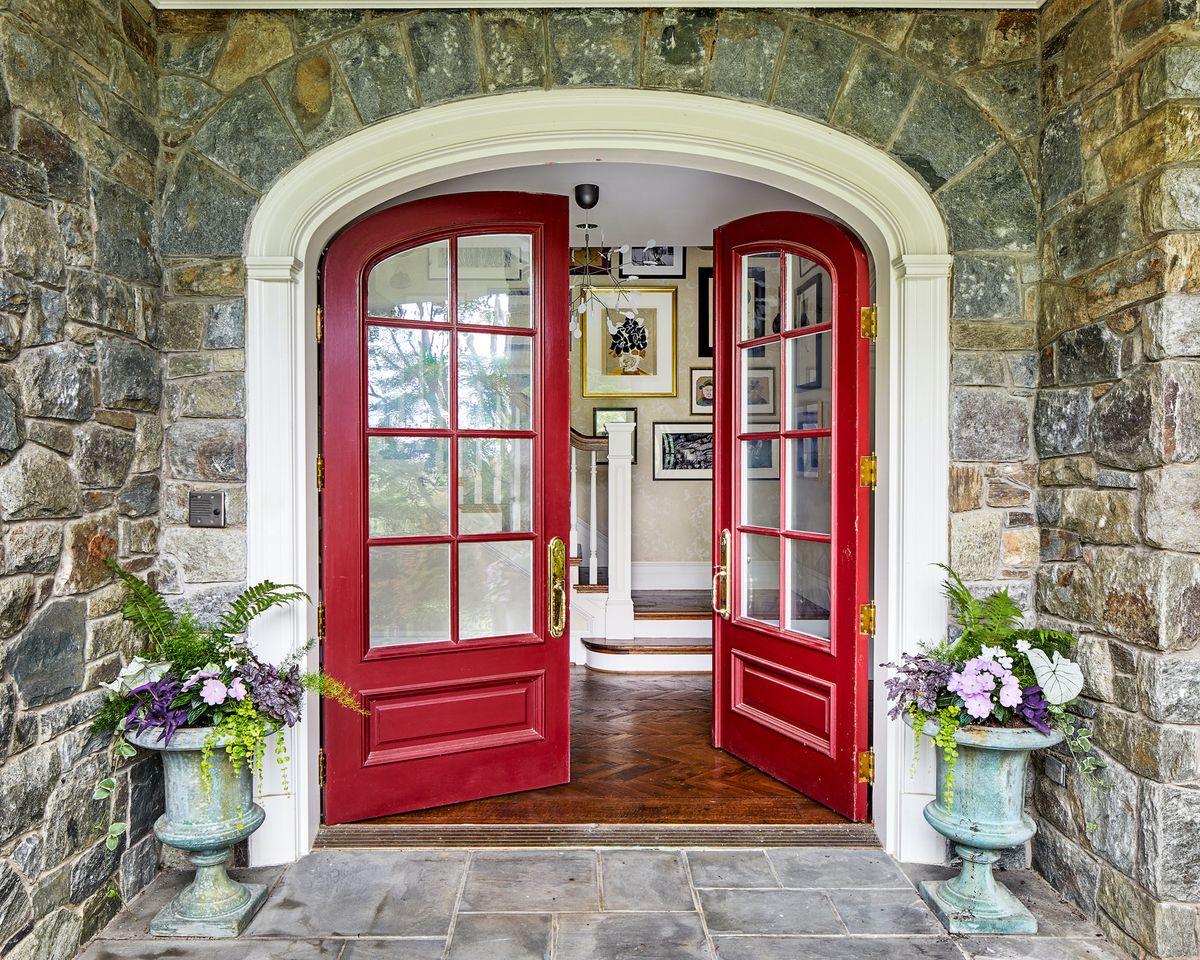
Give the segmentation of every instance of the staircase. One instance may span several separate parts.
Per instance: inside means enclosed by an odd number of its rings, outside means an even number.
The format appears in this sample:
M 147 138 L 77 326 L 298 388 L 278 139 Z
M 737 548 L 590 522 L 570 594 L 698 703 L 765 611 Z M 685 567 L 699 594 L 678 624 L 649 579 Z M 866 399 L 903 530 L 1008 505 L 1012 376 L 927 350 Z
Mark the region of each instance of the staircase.
M 648 589 L 649 584 L 634 584 L 631 503 L 632 424 L 609 424 L 607 437 L 589 437 L 572 430 L 570 563 L 571 567 L 571 660 L 596 670 L 625 673 L 695 673 L 711 671 L 712 616 L 709 593 L 704 589 Z M 606 523 L 602 525 L 598 490 L 602 467 L 607 478 Z M 706 564 L 680 564 L 686 571 L 686 583 L 691 583 L 694 572 L 707 579 Z M 582 464 L 587 507 L 582 517 L 579 493 L 580 456 L 585 458 Z

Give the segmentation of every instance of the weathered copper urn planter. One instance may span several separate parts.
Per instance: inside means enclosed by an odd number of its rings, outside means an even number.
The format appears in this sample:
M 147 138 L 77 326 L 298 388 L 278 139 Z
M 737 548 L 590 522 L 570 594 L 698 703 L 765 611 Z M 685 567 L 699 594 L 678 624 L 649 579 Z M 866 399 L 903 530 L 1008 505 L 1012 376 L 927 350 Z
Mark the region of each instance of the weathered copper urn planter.
M 267 897 L 265 885 L 240 883 L 227 876 L 226 864 L 236 843 L 250 836 L 266 818 L 263 808 L 254 802 L 252 774 L 249 765 L 234 766 L 222 745 L 214 748 L 210 757 L 211 790 L 202 782 L 202 748 L 210 732 L 208 728 L 178 729 L 166 746 L 158 738 L 158 729 L 126 737 L 134 746 L 162 753 L 166 798 L 165 813 L 155 822 L 154 833 L 165 844 L 187 852 L 196 869 L 195 879 L 155 916 L 149 928 L 152 935 L 190 937 L 235 937 L 244 929 Z
M 961 874 L 947 881 L 922 881 L 919 892 L 950 933 L 997 934 L 1028 934 L 1037 932 L 1037 921 L 1024 905 L 993 877 L 993 867 L 1002 850 L 1027 842 L 1036 832 L 1036 823 L 1024 812 L 1026 771 L 1030 752 L 1060 743 L 1064 736 L 1057 732 L 1045 735 L 1030 727 L 1012 728 L 965 726 L 956 731 L 957 758 L 953 768 L 952 801 L 947 786 L 947 762 L 941 749 L 937 750 L 938 797 L 924 808 L 924 816 L 934 829 L 953 842 L 962 860 Z M 925 729 L 927 736 L 936 733 L 937 725 L 931 722 Z

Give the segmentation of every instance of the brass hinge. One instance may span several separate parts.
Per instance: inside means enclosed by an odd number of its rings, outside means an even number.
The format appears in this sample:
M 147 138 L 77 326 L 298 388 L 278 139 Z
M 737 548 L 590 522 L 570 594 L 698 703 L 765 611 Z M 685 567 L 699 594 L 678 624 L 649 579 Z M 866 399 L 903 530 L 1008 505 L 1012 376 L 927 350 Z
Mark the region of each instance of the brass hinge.
M 876 607 L 873 601 L 860 606 L 860 632 L 866 634 L 874 636 L 876 629 Z
M 318 454 L 316 461 L 316 485 L 318 492 L 323 491 L 325 480 L 325 464 L 323 455 Z
M 324 314 L 322 305 L 317 305 L 315 313 L 315 336 L 316 342 L 319 346 L 323 342 L 324 322 Z
M 875 751 L 872 749 L 858 753 L 858 783 L 874 784 L 875 779 Z
M 326 614 L 325 605 L 322 601 L 317 604 L 316 616 L 317 630 L 317 638 L 319 642 L 323 642 L 325 638 L 326 626 Z
M 876 454 L 872 454 L 860 457 L 860 485 L 871 489 L 875 489 L 877 485 L 878 464 Z
M 860 330 L 861 336 L 873 340 L 877 338 L 878 332 L 878 311 L 875 305 L 861 308 L 860 313 Z
M 318 750 L 318 780 L 319 786 L 324 786 L 326 782 L 326 755 L 323 747 Z

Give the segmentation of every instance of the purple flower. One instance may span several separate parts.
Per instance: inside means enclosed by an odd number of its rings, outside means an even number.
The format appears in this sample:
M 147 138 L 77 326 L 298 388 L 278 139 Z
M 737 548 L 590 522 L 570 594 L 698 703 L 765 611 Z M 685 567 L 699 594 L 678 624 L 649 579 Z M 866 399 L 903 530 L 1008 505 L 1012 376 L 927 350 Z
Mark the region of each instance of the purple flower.
M 1013 674 L 1009 673 L 1004 680 L 999 695 L 999 700 L 1002 706 L 1010 708 L 1018 706 L 1022 700 L 1022 695 L 1018 680 Z
M 964 703 L 968 713 L 976 719 L 980 720 L 985 719 L 991 715 L 993 705 L 990 696 L 983 694 L 974 694 L 964 698 Z
M 174 706 L 174 701 L 181 691 L 179 680 L 168 674 L 157 680 L 146 683 L 132 690 L 129 695 L 138 701 L 126 718 L 126 729 L 134 734 L 150 729 L 159 729 L 159 740 L 169 745 L 175 731 L 187 721 L 188 710 Z
M 233 680 L 229 685 L 227 691 L 230 698 L 239 701 L 243 700 L 247 692 L 242 680 L 239 676 Z
M 1051 729 L 1048 721 L 1049 713 L 1049 705 L 1042 693 L 1040 686 L 1035 684 L 1024 689 L 1022 702 L 1017 706 L 1016 711 L 1029 725 L 1044 734 L 1051 734 Z
M 203 701 L 211 706 L 219 705 L 225 702 L 227 695 L 227 689 L 224 683 L 214 677 L 211 677 L 205 681 L 201 691 L 200 696 Z

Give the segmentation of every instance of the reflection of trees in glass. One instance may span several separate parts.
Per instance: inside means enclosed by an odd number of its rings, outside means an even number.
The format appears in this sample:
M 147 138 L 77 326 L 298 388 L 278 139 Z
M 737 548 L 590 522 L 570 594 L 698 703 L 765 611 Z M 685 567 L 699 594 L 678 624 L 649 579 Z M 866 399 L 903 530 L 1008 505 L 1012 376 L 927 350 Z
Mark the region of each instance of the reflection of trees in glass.
M 449 532 L 448 512 L 449 508 L 449 441 L 443 438 L 375 438 L 369 441 L 370 535 L 374 537 L 445 534 Z
M 368 372 L 367 395 L 369 424 L 376 427 L 415 428 L 446 427 L 449 423 L 449 336 L 446 332 L 371 326 L 368 330 Z
M 445 544 L 377 547 L 371 549 L 370 590 L 370 635 L 373 646 L 449 640 L 448 612 L 449 608 L 449 546 Z
M 532 343 L 531 339 L 477 334 L 459 334 L 459 427 L 473 429 L 529 429 L 531 425 L 531 355 Z
M 492 543 L 464 544 L 460 547 L 460 635 L 465 639 L 525 632 L 531 630 L 531 544 L 524 542 L 516 544 Z
M 528 529 L 529 507 L 529 464 L 532 446 L 528 440 L 495 438 L 465 438 L 460 440 L 460 502 L 466 515 L 460 519 L 462 533 L 477 533 Z

